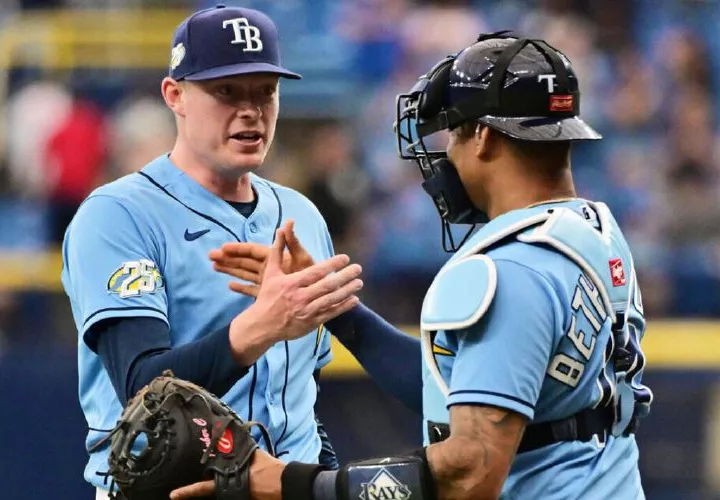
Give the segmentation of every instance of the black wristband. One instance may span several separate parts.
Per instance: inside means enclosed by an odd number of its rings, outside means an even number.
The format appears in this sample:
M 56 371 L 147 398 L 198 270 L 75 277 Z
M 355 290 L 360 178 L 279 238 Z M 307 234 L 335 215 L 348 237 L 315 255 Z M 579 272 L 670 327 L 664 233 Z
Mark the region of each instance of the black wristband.
M 424 479 L 425 477 L 424 485 L 425 491 L 430 492 L 437 497 L 437 488 L 435 483 L 434 476 L 428 462 L 427 455 L 427 447 L 422 447 L 411 452 L 409 455 L 419 457 L 422 461 L 424 466 L 425 472 Z
M 422 447 L 411 451 L 409 453 L 410 456 L 415 456 L 421 458 L 426 465 L 427 465 L 427 458 L 426 447 Z
M 313 485 L 315 478 L 321 471 L 325 470 L 324 466 L 317 464 L 309 464 L 293 461 L 286 465 L 281 476 L 281 482 L 282 500 L 313 500 Z

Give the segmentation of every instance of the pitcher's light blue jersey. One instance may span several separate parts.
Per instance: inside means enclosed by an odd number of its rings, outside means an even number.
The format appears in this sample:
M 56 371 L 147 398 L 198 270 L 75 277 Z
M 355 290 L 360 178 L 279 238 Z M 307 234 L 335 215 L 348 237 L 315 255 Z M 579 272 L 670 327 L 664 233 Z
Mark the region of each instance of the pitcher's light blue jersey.
M 86 444 L 88 448 L 107 435 L 120 416 L 122 408 L 101 360 L 83 341 L 92 324 L 110 317 L 153 317 L 168 323 L 172 346 L 185 344 L 228 325 L 253 299 L 230 291 L 227 286 L 231 278 L 213 270 L 208 252 L 230 241 L 246 241 L 271 245 L 275 230 L 287 219 L 294 218 L 296 234 L 317 262 L 333 255 L 332 245 L 324 220 L 311 202 L 295 191 L 253 176 L 252 183 L 258 200 L 256 209 L 247 219 L 229 204 L 206 190 L 173 165 L 165 154 L 141 170 L 97 189 L 82 205 L 67 231 L 63 249 L 64 263 L 62 281 L 69 297 L 78 331 L 79 396 L 89 429 Z M 317 463 L 321 447 L 314 416 L 316 388 L 313 372 L 331 360 L 329 337 L 322 327 L 300 339 L 276 344 L 252 366 L 248 374 L 238 381 L 222 398 L 244 419 L 261 421 L 268 427 L 281 459 Z M 104 484 L 96 472 L 107 470 L 108 447 L 92 452 L 84 477 L 96 486 Z
M 526 416 L 533 424 L 566 419 L 587 408 L 616 407 L 619 415 L 609 436 L 597 436 L 589 442 L 561 442 L 517 454 L 500 498 L 541 500 L 579 499 L 644 499 L 638 468 L 638 451 L 634 435 L 624 433 L 633 416 L 641 417 L 648 413 L 653 394 L 640 382 L 645 361 L 639 345 L 645 330 L 641 298 L 628 245 L 606 205 L 577 199 L 508 212 L 490 222 L 475 234 L 442 269 L 428 291 L 422 310 L 422 338 L 424 362 L 424 417 L 427 422 L 447 423 L 451 405 L 486 404 L 506 408 Z M 621 372 L 614 361 L 621 347 L 631 360 Z M 426 444 L 430 438 L 425 424 Z

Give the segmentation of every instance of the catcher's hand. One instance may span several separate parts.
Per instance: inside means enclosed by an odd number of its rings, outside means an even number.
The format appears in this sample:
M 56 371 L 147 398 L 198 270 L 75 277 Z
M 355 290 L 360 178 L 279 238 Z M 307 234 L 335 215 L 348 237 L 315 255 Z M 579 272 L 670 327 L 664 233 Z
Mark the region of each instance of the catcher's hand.
M 259 426 L 270 453 L 274 454 L 267 430 L 259 423 L 242 421 L 235 412 L 218 398 L 203 388 L 175 377 L 169 370 L 141 390 L 129 402 L 112 434 L 108 476 L 128 500 L 168 500 L 171 491 L 181 486 L 210 479 L 215 481 L 215 499 L 243 500 L 250 499 L 248 469 L 253 455 L 258 446 L 248 430 L 253 426 Z

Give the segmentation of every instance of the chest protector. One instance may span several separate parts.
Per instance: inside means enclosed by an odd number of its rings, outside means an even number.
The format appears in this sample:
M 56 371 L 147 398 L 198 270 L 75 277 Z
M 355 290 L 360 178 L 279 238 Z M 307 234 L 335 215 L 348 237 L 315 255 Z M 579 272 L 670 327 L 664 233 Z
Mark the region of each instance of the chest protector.
M 607 408 L 612 415 L 605 431 L 617 436 L 633 431 L 637 417 L 647 413 L 651 397 L 644 401 L 638 401 L 633 379 L 638 370 L 628 355 L 628 343 L 632 341 L 627 317 L 636 284 L 632 256 L 618 225 L 605 204 L 586 202 L 581 208 L 583 215 L 571 208 L 542 206 L 514 211 L 491 221 L 480 230 L 448 261 L 435 278 L 424 299 L 421 317 L 421 340 L 423 355 L 423 399 L 425 444 L 447 438 L 449 417 L 446 401 L 449 392 L 448 383 L 452 367 L 442 370 L 433 351 L 433 341 L 437 332 L 444 331 L 446 335 L 477 323 L 492 304 L 497 284 L 496 268 L 492 259 L 485 254 L 490 248 L 496 250 L 506 244 L 517 241 L 530 245 L 541 245 L 555 250 L 574 262 L 590 280 L 599 293 L 599 303 L 595 304 L 604 321 L 610 315 L 612 323 L 612 332 L 605 350 L 605 361 L 598 384 L 605 387 L 593 409 Z M 452 363 L 452 357 L 442 356 L 444 362 Z M 613 263 L 619 261 L 621 266 L 614 270 Z M 526 435 L 535 427 L 531 421 Z M 473 293 L 457 293 L 466 288 Z M 599 229 L 592 223 L 596 216 Z M 573 440 L 566 437 L 555 441 Z M 642 311 L 641 303 L 635 307 Z M 549 434 L 559 434 L 554 429 Z

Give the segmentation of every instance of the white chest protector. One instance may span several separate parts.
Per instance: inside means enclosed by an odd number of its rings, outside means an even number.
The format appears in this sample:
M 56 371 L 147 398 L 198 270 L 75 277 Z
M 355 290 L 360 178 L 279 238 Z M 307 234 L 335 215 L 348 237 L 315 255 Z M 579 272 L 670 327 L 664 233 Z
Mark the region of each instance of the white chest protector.
M 594 306 L 604 321 L 609 314 L 613 324 L 609 345 L 605 347 L 605 367 L 601 376 L 606 378 L 608 390 L 603 391 L 595 406 L 619 406 L 613 434 L 619 435 L 627 428 L 634 413 L 636 400 L 630 366 L 613 365 L 618 348 L 627 345 L 631 335 L 626 319 L 631 299 L 635 295 L 635 308 L 642 313 L 639 293 L 632 293 L 636 285 L 632 257 L 624 237 L 606 205 L 602 203 L 585 202 L 580 208 L 584 216 L 574 209 L 550 204 L 511 212 L 495 219 L 483 227 L 448 261 L 435 278 L 426 295 L 422 306 L 421 325 L 423 360 L 423 408 L 425 421 L 449 423 L 446 401 L 449 390 L 449 376 L 452 372 L 452 357 L 447 356 L 440 362 L 433 352 L 435 334 L 441 331 L 450 336 L 454 330 L 467 328 L 480 320 L 492 304 L 497 284 L 497 271 L 493 261 L 486 253 L 492 246 L 493 252 L 502 252 L 502 246 L 513 241 L 552 248 L 574 262 L 591 281 L 597 292 Z M 613 270 L 615 260 L 622 262 L 624 269 Z M 535 266 L 533 262 L 523 262 L 540 273 L 545 271 Z M 425 442 L 428 442 L 428 426 L 424 425 Z M 449 363 L 442 368 L 439 363 Z

